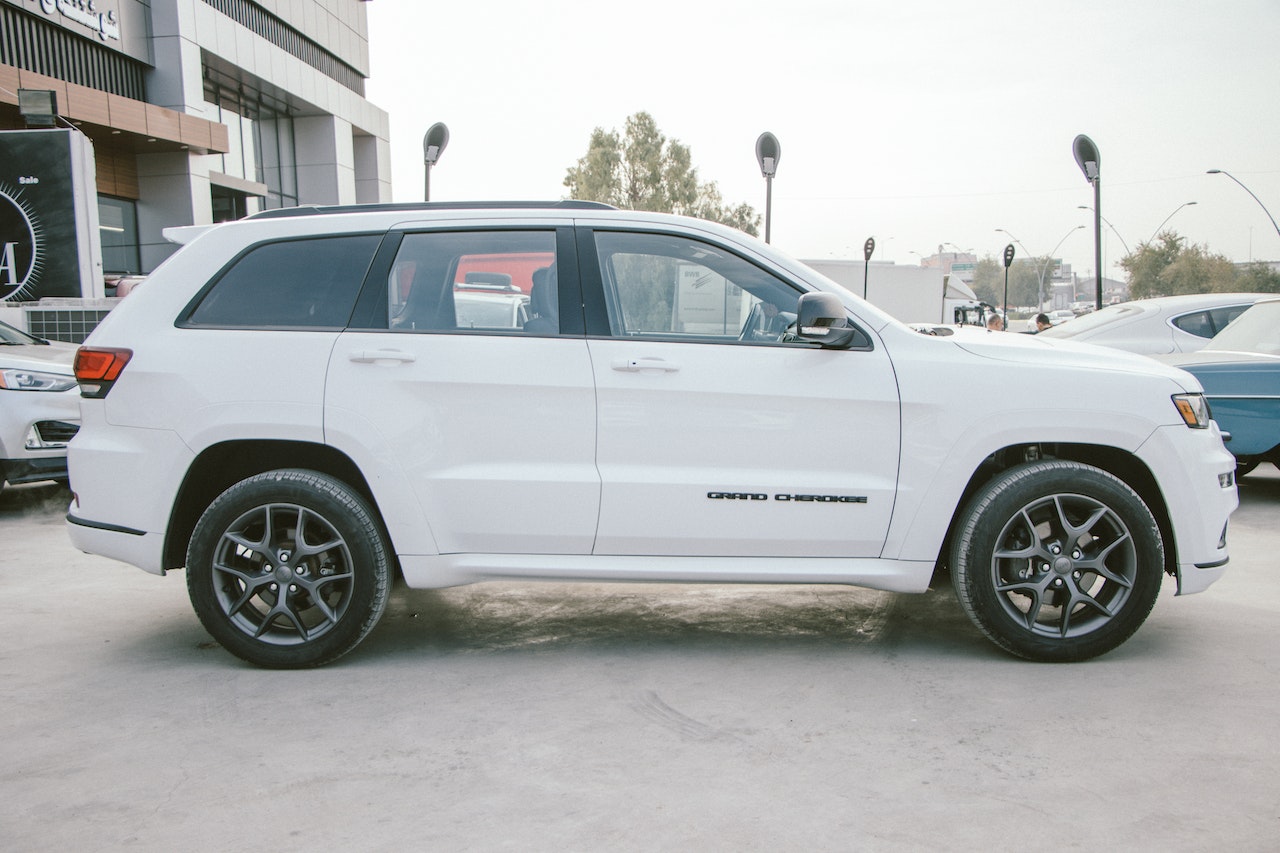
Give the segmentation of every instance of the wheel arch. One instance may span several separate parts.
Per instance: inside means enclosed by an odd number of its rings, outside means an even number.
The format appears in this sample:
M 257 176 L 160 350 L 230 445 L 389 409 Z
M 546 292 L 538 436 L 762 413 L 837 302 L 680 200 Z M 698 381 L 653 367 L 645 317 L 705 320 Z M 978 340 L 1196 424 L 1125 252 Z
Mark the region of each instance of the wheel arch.
M 1168 507 L 1154 475 L 1144 462 L 1132 453 L 1115 447 L 1077 443 L 1025 444 L 1006 446 L 989 455 L 972 474 L 954 511 L 938 559 L 938 568 L 945 566 L 958 523 L 971 498 L 997 476 L 1012 467 L 1031 461 L 1059 459 L 1089 465 L 1111 474 L 1132 488 L 1149 508 L 1157 523 L 1164 549 L 1164 572 L 1172 577 L 1177 575 L 1176 538 L 1173 533 Z
M 341 481 L 359 493 L 370 505 L 381 522 L 377 503 L 366 480 L 355 463 L 341 451 L 329 446 L 315 443 L 278 440 L 235 440 L 212 445 L 201 452 L 189 467 L 177 494 L 166 532 L 163 554 L 164 569 L 176 569 L 185 566 L 187 546 L 199 517 L 218 495 L 239 481 L 270 470 L 296 468 L 312 470 Z

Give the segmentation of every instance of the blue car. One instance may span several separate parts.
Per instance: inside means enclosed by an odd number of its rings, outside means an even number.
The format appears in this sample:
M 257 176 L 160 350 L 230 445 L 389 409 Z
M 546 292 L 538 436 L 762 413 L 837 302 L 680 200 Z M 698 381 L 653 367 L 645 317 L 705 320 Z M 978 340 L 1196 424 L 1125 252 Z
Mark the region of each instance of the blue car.
M 1280 463 L 1280 298 L 1257 302 L 1220 332 L 1199 352 L 1166 357 L 1168 361 L 1194 374 L 1204 387 L 1213 418 L 1230 438 L 1226 447 L 1238 458 L 1237 476 L 1244 476 L 1262 462 Z

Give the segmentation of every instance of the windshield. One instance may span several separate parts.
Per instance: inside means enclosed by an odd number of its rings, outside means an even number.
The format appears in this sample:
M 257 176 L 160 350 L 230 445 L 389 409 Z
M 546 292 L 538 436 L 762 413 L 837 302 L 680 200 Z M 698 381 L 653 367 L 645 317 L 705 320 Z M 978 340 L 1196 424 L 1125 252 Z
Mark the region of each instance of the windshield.
M 1206 350 L 1260 353 L 1270 355 L 1280 355 L 1280 301 L 1258 302 L 1243 313 L 1207 344 Z
M 1045 330 L 1039 334 L 1046 337 L 1071 337 L 1139 316 L 1144 311 L 1141 306 L 1131 303 L 1112 306 L 1072 319 L 1069 326 L 1056 326 Z
M 18 345 L 41 344 L 47 343 L 41 339 L 31 336 L 7 324 L 0 322 L 0 345 Z

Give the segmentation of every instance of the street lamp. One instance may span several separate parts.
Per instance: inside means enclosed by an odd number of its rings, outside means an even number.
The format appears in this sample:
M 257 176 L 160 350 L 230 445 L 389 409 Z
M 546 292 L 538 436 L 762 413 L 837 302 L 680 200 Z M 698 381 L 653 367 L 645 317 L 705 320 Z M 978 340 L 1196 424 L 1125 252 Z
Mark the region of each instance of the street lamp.
M 424 182 L 424 201 L 430 201 L 430 171 L 443 152 L 449 140 L 449 131 L 445 124 L 438 122 L 430 127 L 424 136 L 423 140 L 425 173 Z
M 1101 217 L 1102 221 L 1108 226 L 1121 242 L 1125 249 L 1127 254 L 1133 254 L 1120 233 L 1105 217 Z M 1094 207 L 1086 205 L 1078 205 L 1077 208 L 1092 211 Z M 1193 205 L 1195 202 L 1191 202 Z
M 1153 234 L 1148 243 L 1153 243 L 1164 227 L 1164 226 L 1178 211 L 1187 206 L 1196 205 L 1197 201 L 1191 201 L 1182 204 L 1173 211 L 1160 225 Z
M 1102 309 L 1102 272 L 1101 239 L 1100 186 L 1100 153 L 1096 145 L 1088 136 L 1081 134 L 1074 139 L 1072 148 L 1074 157 L 1086 179 L 1094 188 L 1095 244 L 1096 310 Z
M 1057 251 L 1065 240 L 1076 230 L 1085 229 L 1084 225 L 1077 225 L 1068 230 L 1061 240 L 1057 243 L 1052 251 L 1044 258 L 1043 265 L 1037 260 L 1032 262 L 1036 264 L 1038 283 L 1037 293 L 1038 301 L 1037 310 L 1043 310 L 1043 303 L 1044 277 L 1048 267 Z M 1026 249 L 1025 245 L 1010 232 L 1002 228 L 997 228 L 996 231 L 1007 235 L 1030 256 L 1035 258 L 1030 251 Z
M 1280 234 L 1280 225 L 1277 225 L 1275 218 L 1270 213 L 1270 212 L 1258 197 L 1245 185 L 1231 174 L 1223 170 L 1217 169 L 1207 170 L 1207 174 L 1224 174 L 1239 185 L 1254 198 L 1267 214 L 1278 234 Z
M 1006 245 L 1003 255 L 1004 275 L 1004 291 L 1003 308 L 1004 312 L 1003 325 L 1003 330 L 1007 331 L 1008 327 L 1009 306 L 1008 303 L 1008 271 L 1014 259 L 1015 253 L 1014 244 L 1010 243 Z
M 776 173 L 777 165 L 780 159 L 780 144 L 775 136 L 769 132 L 764 132 L 758 138 L 755 145 L 756 156 L 763 176 L 766 181 L 765 243 L 769 243 L 771 239 L 771 210 L 772 180 Z
M 875 248 L 875 242 L 874 237 L 869 237 L 864 244 L 864 299 L 867 299 L 868 287 L 868 283 L 869 263 Z

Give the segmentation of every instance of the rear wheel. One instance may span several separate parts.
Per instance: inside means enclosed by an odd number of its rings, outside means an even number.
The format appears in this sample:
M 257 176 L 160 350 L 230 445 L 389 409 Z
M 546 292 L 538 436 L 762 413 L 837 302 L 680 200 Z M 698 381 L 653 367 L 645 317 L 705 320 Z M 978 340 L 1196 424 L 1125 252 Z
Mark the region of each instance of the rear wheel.
M 1045 461 L 1004 471 L 969 502 L 959 518 L 951 554 L 953 584 L 963 609 L 993 642 L 1017 656 L 1039 661 L 1078 661 L 1104 654 L 1124 642 L 1145 621 L 1157 597 L 1163 575 L 1163 546 L 1155 519 L 1143 500 L 1121 480 L 1099 469 L 1070 461 Z
M 190 599 L 203 625 L 228 651 L 256 665 L 274 668 L 310 667 L 328 663 L 353 649 L 380 619 L 388 599 L 391 572 L 388 551 L 378 523 L 365 500 L 343 484 L 311 471 L 281 470 L 253 476 L 231 487 L 213 502 L 198 521 L 188 549 L 187 578 Z

